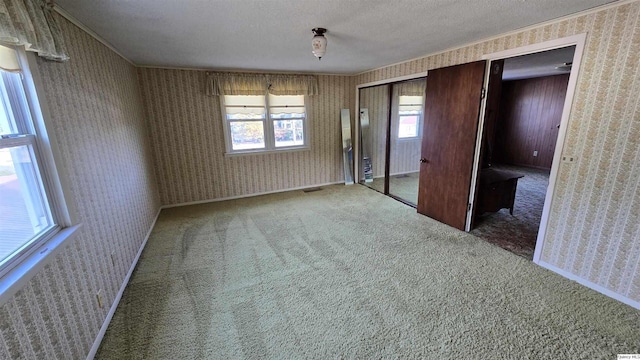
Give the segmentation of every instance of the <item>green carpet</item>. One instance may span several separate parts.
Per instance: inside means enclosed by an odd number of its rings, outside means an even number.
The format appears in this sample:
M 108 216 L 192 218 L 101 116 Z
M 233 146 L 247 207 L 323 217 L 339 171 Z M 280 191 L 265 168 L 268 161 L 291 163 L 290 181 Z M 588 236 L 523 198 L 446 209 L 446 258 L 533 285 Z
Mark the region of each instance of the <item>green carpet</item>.
M 418 192 L 419 172 L 410 173 L 390 176 L 389 189 L 390 194 L 402 199 L 415 205 L 417 205 L 418 199 Z M 384 177 L 380 178 L 376 178 L 371 182 L 367 183 L 363 183 L 363 185 L 370 187 L 384 194 Z
M 570 281 L 484 241 L 416 214 L 413 208 L 358 185 L 336 186 L 309 193 L 299 191 L 163 210 L 105 336 L 96 359 L 194 359 L 327 358 L 528 359 L 615 359 L 616 353 L 640 353 L 640 311 Z

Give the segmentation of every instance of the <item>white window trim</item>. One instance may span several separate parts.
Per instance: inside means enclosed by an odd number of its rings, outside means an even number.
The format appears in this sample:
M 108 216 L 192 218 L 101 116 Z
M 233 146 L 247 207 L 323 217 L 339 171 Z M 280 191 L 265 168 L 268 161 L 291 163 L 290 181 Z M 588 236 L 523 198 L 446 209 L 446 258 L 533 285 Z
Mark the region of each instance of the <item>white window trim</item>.
M 56 225 L 46 232 L 40 235 L 40 239 L 32 243 L 27 251 L 10 261 L 11 265 L 2 270 L 0 274 L 0 306 L 10 300 L 12 296 L 31 280 L 42 268 L 52 261 L 61 250 L 70 244 L 70 240 L 75 238 L 82 224 L 71 225 L 79 219 L 70 199 L 68 181 L 65 177 L 61 177 L 59 170 L 64 169 L 64 163 L 59 155 L 55 139 L 51 131 L 47 131 L 45 120 L 50 118 L 47 103 L 38 99 L 46 99 L 41 89 L 43 88 L 34 53 L 28 53 L 22 48 L 13 48 L 17 50 L 20 63 L 23 70 L 23 83 L 36 136 L 33 140 L 37 145 L 33 150 L 38 152 L 38 168 L 40 172 L 52 216 Z M 15 138 L 16 143 L 23 141 L 33 136 L 21 136 Z
M 57 146 L 58 143 L 53 132 L 48 128 L 47 123 L 51 117 L 46 97 L 42 89 L 44 88 L 38 68 L 36 54 L 32 52 L 27 52 L 22 49 L 18 49 L 19 59 L 23 66 L 25 90 L 37 136 L 36 140 L 40 154 L 41 166 L 44 170 L 43 179 L 50 194 L 51 207 L 58 224 L 62 227 L 69 227 L 80 222 L 71 195 L 69 179 L 61 174 L 68 174 L 66 165 Z
M 416 133 L 418 134 L 416 136 L 408 137 L 400 137 L 399 134 L 400 120 L 402 116 L 398 114 L 398 127 L 396 135 L 396 140 L 399 141 L 412 141 L 421 140 L 422 138 L 422 130 L 423 128 L 422 124 L 423 120 L 423 113 L 421 113 L 418 117 Z M 407 116 L 414 116 L 412 115 L 404 115 Z
M 424 102 L 425 100 L 423 95 L 422 103 L 420 104 L 422 108 L 418 116 L 417 127 L 416 131 L 417 135 L 412 137 L 399 137 L 400 120 L 402 116 L 415 116 L 413 115 L 400 115 L 400 105 L 398 102 L 398 109 L 396 113 L 396 117 L 395 140 L 399 142 L 414 141 L 421 140 L 423 135 L 422 133 L 423 129 L 424 111 L 425 106 Z
M 273 122 L 284 119 L 271 119 L 269 99 L 269 93 L 265 93 L 265 120 L 260 120 L 256 119 L 252 121 L 264 121 L 265 149 L 253 149 L 233 150 L 230 133 L 229 121 L 226 115 L 226 105 L 224 99 L 224 95 L 219 96 L 224 131 L 225 149 L 226 149 L 225 156 L 233 156 L 282 153 L 301 151 L 306 151 L 310 150 L 310 132 L 308 107 L 309 99 L 308 95 L 304 95 L 305 116 L 303 119 L 303 127 L 304 145 L 300 145 L 281 147 L 275 147 L 275 139 Z

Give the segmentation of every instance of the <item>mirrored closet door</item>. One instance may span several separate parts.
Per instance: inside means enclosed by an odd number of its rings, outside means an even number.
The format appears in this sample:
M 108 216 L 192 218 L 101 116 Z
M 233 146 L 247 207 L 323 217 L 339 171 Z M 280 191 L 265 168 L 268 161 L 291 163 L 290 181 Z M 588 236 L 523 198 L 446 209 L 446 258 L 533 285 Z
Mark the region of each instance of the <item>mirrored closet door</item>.
M 418 194 L 421 146 L 424 118 L 423 114 L 426 84 L 426 78 L 361 88 L 359 92 L 360 115 L 361 153 L 360 183 L 382 193 L 390 196 L 415 207 L 417 203 Z

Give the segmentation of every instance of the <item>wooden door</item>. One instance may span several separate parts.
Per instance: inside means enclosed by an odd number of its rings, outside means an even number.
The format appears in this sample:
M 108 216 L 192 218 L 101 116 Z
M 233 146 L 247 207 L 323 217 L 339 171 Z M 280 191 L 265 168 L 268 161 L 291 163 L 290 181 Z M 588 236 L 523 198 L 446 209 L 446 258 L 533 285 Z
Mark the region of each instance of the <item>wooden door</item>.
M 471 63 L 432 70 L 428 73 L 422 146 L 417 210 L 420 213 L 461 230 L 465 228 L 474 156 L 481 97 L 486 61 L 479 61 Z

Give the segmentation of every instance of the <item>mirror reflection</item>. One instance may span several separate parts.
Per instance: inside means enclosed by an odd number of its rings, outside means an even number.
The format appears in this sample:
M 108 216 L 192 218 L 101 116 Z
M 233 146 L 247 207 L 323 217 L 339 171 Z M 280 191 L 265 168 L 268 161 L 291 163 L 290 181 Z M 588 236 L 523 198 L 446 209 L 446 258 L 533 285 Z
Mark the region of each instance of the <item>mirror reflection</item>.
M 426 87 L 426 78 L 363 88 L 359 90 L 361 138 L 361 154 L 360 183 L 416 207 L 418 195 L 419 173 L 419 163 L 422 141 L 424 99 Z

